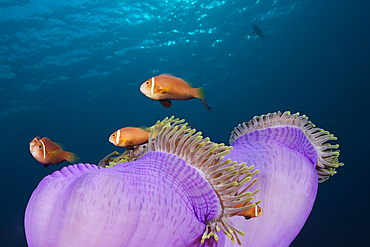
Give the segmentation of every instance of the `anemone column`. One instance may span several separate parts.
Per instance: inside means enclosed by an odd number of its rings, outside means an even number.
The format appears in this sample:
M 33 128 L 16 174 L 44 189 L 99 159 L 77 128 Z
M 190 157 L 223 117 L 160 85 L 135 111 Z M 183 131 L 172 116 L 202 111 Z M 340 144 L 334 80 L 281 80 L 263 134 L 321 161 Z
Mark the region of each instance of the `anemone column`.
M 250 122 L 237 126 L 231 136 L 230 141 L 234 149 L 226 157 L 238 162 L 245 162 L 256 167 L 260 172 L 256 175 L 258 182 L 250 188 L 256 186 L 260 189 L 260 193 L 256 194 L 256 199 L 261 200 L 260 206 L 264 212 L 262 216 L 255 219 L 246 220 L 242 217 L 234 217 L 230 220 L 233 225 L 245 232 L 246 236 L 242 240 L 242 246 L 264 247 L 273 246 L 288 246 L 293 241 L 304 225 L 312 209 L 316 197 L 318 182 L 322 182 L 335 173 L 334 169 L 340 165 L 337 159 L 339 151 L 333 152 L 332 149 L 338 148 L 338 145 L 323 144 L 329 140 L 337 140 L 334 136 L 325 131 L 317 128 L 304 116 L 292 115 L 288 112 L 282 114 L 280 112 L 253 118 Z M 234 245 L 226 242 L 226 246 Z

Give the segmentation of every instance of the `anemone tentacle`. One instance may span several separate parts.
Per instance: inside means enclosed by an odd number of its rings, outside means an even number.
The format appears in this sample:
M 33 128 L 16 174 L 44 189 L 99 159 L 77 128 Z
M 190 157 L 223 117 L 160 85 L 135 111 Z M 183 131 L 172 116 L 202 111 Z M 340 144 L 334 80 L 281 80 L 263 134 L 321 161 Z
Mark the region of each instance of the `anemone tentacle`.
M 266 115 L 256 116 L 251 120 L 238 125 L 232 132 L 229 141 L 231 145 L 236 140 L 242 136 L 253 131 L 281 126 L 294 126 L 300 128 L 316 149 L 318 154 L 318 159 L 316 163 L 316 168 L 318 175 L 318 179 L 319 183 L 326 181 L 331 176 L 337 173 L 335 169 L 344 164 L 339 162 L 338 160 L 339 150 L 333 151 L 339 148 L 338 144 L 334 145 L 326 142 L 338 140 L 335 136 L 327 131 L 316 127 L 305 115 L 300 115 L 297 113 L 291 114 L 288 110 L 283 113 L 279 111 L 274 113 L 269 113 Z
M 254 199 L 253 195 L 259 191 L 244 193 L 238 192 L 244 185 L 252 180 L 252 176 L 258 173 L 258 170 L 250 172 L 255 167 L 247 167 L 245 163 L 241 163 L 233 162 L 229 159 L 224 160 L 224 156 L 230 153 L 231 147 L 211 142 L 208 137 L 203 138 L 202 133 L 188 127 L 184 120 L 180 120 L 177 118 L 171 117 L 157 123 L 151 127 L 151 134 L 147 145 L 141 157 L 150 152 L 162 152 L 174 154 L 182 159 L 186 162 L 199 170 L 209 182 L 219 197 L 222 211 L 216 218 L 206 222 L 206 228 L 202 238 L 202 243 L 213 235 L 216 240 L 218 240 L 217 231 L 222 230 L 233 242 L 237 241 L 240 245 L 241 243 L 238 235 L 245 236 L 243 232 L 232 226 L 227 217 L 234 216 L 255 206 L 260 202 L 250 204 L 250 205 L 238 208 L 232 208 L 241 203 L 247 203 Z M 154 132 L 160 132 L 154 139 L 153 137 Z M 258 180 L 255 178 L 248 188 Z

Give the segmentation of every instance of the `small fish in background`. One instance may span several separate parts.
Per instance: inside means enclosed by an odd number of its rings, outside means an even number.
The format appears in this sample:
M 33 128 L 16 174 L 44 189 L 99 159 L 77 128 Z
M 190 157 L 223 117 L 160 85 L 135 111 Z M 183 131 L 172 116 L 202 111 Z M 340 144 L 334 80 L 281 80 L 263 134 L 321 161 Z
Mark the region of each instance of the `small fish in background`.
M 241 213 L 237 214 L 239 216 L 244 216 L 245 218 L 245 219 L 249 220 L 249 219 L 261 216 L 263 214 L 263 210 L 257 204 L 256 206 L 249 209 Z M 245 206 L 245 203 L 242 203 L 235 206 L 233 207 L 235 208 L 239 208 Z M 246 206 L 250 205 L 253 203 L 249 202 Z
M 45 137 L 41 139 L 37 135 L 29 144 L 31 153 L 36 160 L 43 164 L 46 169 L 50 165 L 59 164 L 66 161 L 72 163 L 79 159 L 78 156 L 70 152 L 65 151 L 58 145 L 50 140 L 49 138 Z
M 150 135 L 150 131 L 148 129 L 142 128 L 130 127 L 126 127 L 118 130 L 111 134 L 109 138 L 109 141 L 116 146 L 123 147 L 127 149 L 134 149 L 134 146 L 137 146 L 146 143 L 148 140 Z
M 202 101 L 203 105 L 209 110 L 212 108 L 207 105 L 205 98 L 202 88 L 193 88 L 186 82 L 182 79 L 174 76 L 170 74 L 163 74 L 151 78 L 146 81 L 140 86 L 140 90 L 143 94 L 149 98 L 154 100 L 158 100 L 164 108 L 169 108 L 172 104 L 171 100 L 188 100 L 198 98 Z
M 265 37 L 262 31 L 257 25 L 253 25 L 252 27 L 254 31 L 253 32 L 251 35 L 256 34 L 263 39 L 263 42 Z

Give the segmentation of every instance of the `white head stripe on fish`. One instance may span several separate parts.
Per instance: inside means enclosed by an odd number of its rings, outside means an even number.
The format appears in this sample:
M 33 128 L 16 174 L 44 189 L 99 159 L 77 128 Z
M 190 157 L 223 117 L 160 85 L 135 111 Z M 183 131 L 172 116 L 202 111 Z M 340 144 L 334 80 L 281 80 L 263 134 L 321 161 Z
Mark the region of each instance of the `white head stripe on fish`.
M 154 93 L 154 87 L 155 81 L 154 77 L 152 77 L 152 80 L 151 91 L 152 96 Z
M 38 139 L 37 141 L 36 136 L 34 139 L 37 143 Z
M 43 147 L 44 160 L 46 157 L 46 151 L 45 146 L 42 140 L 39 141 L 42 143 Z
M 120 130 L 117 131 L 116 139 L 116 143 L 118 146 L 119 142 L 120 134 Z
M 255 206 L 255 217 L 257 217 L 257 206 Z

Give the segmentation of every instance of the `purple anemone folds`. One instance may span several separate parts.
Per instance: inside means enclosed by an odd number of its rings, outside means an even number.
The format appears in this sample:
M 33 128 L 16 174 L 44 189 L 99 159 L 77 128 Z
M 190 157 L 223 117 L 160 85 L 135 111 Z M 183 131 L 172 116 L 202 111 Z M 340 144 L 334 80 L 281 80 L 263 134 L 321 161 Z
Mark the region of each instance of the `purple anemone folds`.
M 27 208 L 25 221 L 27 238 L 29 246 L 141 246 L 156 243 L 163 246 L 186 246 L 196 239 L 200 244 L 200 237 L 204 230 L 207 217 L 214 217 L 220 210 L 214 202 L 218 199 L 210 185 L 205 183 L 195 168 L 189 167 L 179 158 L 171 154 L 152 152 L 142 158 L 140 162 L 132 162 L 120 164 L 108 169 L 97 170 L 95 166 L 81 164 L 67 167 L 45 178 L 34 192 Z
M 264 211 L 263 216 L 247 221 L 242 217 L 235 217 L 230 220 L 232 224 L 246 233 L 246 237 L 243 238 L 243 246 L 265 247 L 272 246 L 289 246 L 300 231 L 307 219 L 312 209 L 316 196 L 318 184 L 337 172 L 333 171 L 340 165 L 337 159 L 340 151 L 333 151 L 339 145 L 331 145 L 324 142 L 337 139 L 326 131 L 317 128 L 303 116 L 286 112 L 282 114 L 280 112 L 255 118 L 249 122 L 238 126 L 231 135 L 230 141 L 233 147 L 230 154 L 224 157 L 239 162 L 245 162 L 256 167 L 261 172 L 257 173 L 259 193 L 255 196 L 262 201 L 260 205 Z M 226 242 L 226 246 L 233 245 Z
M 204 138 L 178 119 L 167 119 L 154 125 L 151 133 L 160 133 L 156 136 L 151 135 L 149 141 L 140 154 L 129 162 L 121 163 L 109 168 L 101 168 L 94 165 L 80 164 L 66 167 L 44 178 L 33 193 L 26 208 L 25 219 L 25 229 L 28 246 L 184 246 L 213 246 L 224 246 L 226 242 L 240 241 L 238 235 L 245 235 L 230 223 L 229 218 L 254 206 L 254 204 L 235 209 L 234 206 L 241 203 L 249 203 L 256 192 L 246 192 L 257 180 L 251 178 L 258 172 L 250 172 L 254 168 L 223 158 L 230 153 L 231 148 L 224 145 L 211 142 L 208 138 Z M 239 192 L 242 187 L 248 189 Z

